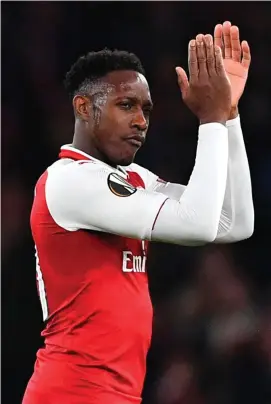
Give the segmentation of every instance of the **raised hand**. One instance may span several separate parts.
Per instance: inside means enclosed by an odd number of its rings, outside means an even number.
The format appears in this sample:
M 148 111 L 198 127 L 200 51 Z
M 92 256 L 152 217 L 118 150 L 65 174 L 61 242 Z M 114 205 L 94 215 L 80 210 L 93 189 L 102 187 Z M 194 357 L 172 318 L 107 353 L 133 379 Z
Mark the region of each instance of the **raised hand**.
M 212 36 L 199 34 L 195 40 L 191 40 L 189 44 L 189 55 L 188 59 L 189 71 L 189 80 L 184 70 L 180 67 L 176 68 L 179 86 L 181 90 L 183 100 L 190 109 L 199 119 L 201 123 L 216 122 L 225 123 L 229 116 L 231 108 L 231 86 L 224 67 L 222 55 L 220 47 L 214 45 Z
M 214 41 L 215 45 L 220 47 L 222 51 L 224 67 L 231 84 L 232 100 L 231 99 L 232 110 L 237 108 L 240 99 L 242 95 L 247 81 L 251 58 L 250 50 L 247 41 L 242 41 L 240 44 L 239 31 L 238 26 L 231 26 L 231 22 L 227 21 L 222 24 L 217 24 L 214 30 Z

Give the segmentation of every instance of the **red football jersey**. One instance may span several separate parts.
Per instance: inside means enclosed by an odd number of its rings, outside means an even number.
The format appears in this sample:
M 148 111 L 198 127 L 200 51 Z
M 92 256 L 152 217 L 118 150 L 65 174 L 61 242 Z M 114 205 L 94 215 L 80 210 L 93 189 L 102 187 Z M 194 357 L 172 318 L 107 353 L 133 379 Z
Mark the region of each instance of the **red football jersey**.
M 83 170 L 85 166 L 102 165 L 109 170 L 106 187 L 109 194 L 117 200 L 127 200 L 139 188 L 145 188 L 144 181 L 136 171 L 107 168 L 106 165 L 70 147 L 64 147 L 61 153 L 61 159 L 48 169 L 38 180 L 31 215 L 31 227 L 37 254 L 37 282 L 46 326 L 42 334 L 45 339 L 45 347 L 38 351 L 34 372 L 28 384 L 25 394 L 23 404 L 115 404 L 140 403 L 146 367 L 146 356 L 151 341 L 152 321 L 152 306 L 149 294 L 146 266 L 147 241 L 138 240 L 104 232 L 102 229 L 96 230 L 95 223 L 93 227 L 69 226 L 62 216 L 61 206 L 73 198 L 72 193 L 69 197 L 60 191 L 62 174 L 57 178 L 59 171 L 76 164 L 75 170 Z M 161 205 L 167 198 L 161 194 L 151 210 L 150 223 L 153 223 Z M 56 209 L 53 195 L 57 191 L 62 199 L 61 203 Z M 94 199 L 97 188 L 97 198 L 99 198 L 99 185 L 93 179 L 92 190 Z M 81 200 L 82 204 L 89 203 L 89 210 L 93 209 L 91 201 Z M 83 181 L 92 181 L 91 173 Z M 131 221 L 137 221 L 141 218 L 131 217 Z M 69 168 L 71 182 L 73 168 Z M 71 208 L 70 215 L 74 214 Z
M 149 294 L 146 268 L 147 240 L 167 242 L 183 245 L 197 245 L 218 240 L 224 242 L 238 239 L 242 223 L 237 226 L 237 238 L 234 234 L 235 225 L 234 217 L 244 217 L 235 213 L 244 211 L 246 205 L 234 206 L 233 201 L 245 201 L 249 185 L 247 181 L 237 180 L 240 171 L 236 163 L 227 177 L 227 160 L 228 132 L 226 127 L 216 122 L 200 126 L 196 163 L 187 186 L 159 181 L 157 176 L 136 164 L 114 168 L 70 146 L 63 147 L 59 159 L 46 170 L 37 183 L 31 216 L 31 227 L 37 255 L 37 283 L 46 327 L 42 334 L 45 339 L 45 347 L 38 351 L 34 372 L 25 392 L 23 404 L 118 404 L 139 403 L 145 375 L 145 361 L 151 338 L 152 320 L 152 307 Z M 244 192 L 239 197 L 237 190 Z M 244 190 L 239 184 L 244 182 Z

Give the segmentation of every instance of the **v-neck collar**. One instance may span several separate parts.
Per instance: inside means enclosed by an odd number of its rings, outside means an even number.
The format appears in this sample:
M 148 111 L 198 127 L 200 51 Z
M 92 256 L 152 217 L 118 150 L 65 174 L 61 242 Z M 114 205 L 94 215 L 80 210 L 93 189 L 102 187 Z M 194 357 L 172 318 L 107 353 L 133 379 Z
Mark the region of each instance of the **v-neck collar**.
M 100 160 L 95 158 L 84 152 L 78 149 L 77 149 L 70 145 L 65 145 L 61 147 L 59 155 L 59 158 L 67 158 L 75 160 L 83 160 L 96 161 L 109 167 L 114 168 Z M 126 176 L 128 175 L 126 170 L 121 166 L 117 166 L 115 169 L 120 171 Z

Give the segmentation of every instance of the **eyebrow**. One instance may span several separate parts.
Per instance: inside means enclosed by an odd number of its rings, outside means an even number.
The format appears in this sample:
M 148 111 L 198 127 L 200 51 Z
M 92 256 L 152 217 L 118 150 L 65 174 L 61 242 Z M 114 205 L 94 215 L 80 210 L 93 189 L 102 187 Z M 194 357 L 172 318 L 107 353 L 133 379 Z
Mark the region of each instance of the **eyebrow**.
M 137 103 L 140 102 L 139 98 L 135 96 L 127 95 L 122 95 L 124 96 L 119 96 L 117 99 L 117 101 L 124 100 L 122 99 L 127 99 L 133 102 L 133 103 Z M 153 103 L 152 101 L 148 99 L 143 102 L 143 106 L 146 107 L 148 107 L 152 109 L 153 107 Z

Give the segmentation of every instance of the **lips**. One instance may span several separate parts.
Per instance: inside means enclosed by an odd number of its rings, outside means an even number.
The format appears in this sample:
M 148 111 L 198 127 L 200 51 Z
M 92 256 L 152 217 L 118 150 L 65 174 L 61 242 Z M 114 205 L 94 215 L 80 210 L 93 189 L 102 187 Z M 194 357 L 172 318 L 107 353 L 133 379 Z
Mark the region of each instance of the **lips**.
M 139 148 L 140 147 L 144 144 L 145 138 L 143 136 L 139 135 L 134 135 L 132 136 L 131 136 L 127 138 L 126 137 L 126 141 L 133 145 L 134 146 Z

